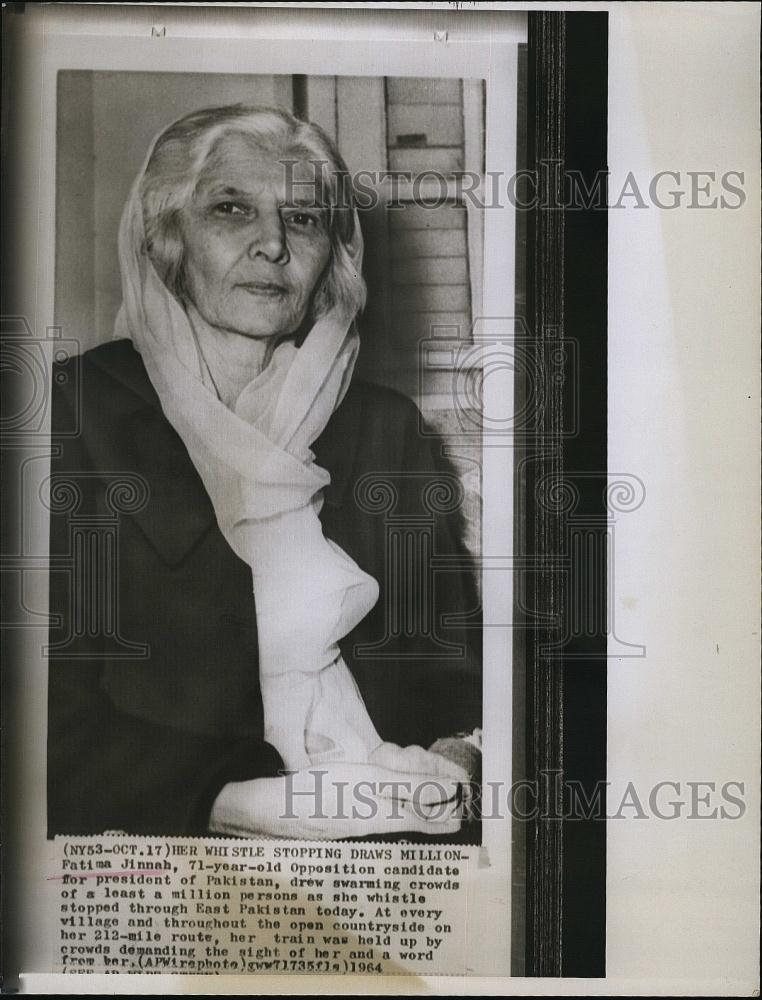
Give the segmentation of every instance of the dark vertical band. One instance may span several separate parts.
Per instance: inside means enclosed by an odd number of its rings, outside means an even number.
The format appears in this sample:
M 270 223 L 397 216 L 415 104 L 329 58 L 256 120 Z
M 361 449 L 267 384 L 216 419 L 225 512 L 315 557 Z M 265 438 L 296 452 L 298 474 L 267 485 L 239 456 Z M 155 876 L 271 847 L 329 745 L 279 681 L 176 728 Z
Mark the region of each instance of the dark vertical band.
M 293 113 L 296 118 L 303 121 L 308 120 L 308 105 L 307 82 L 307 76 L 302 74 L 294 74 L 292 77 L 292 101 Z
M 576 587 L 586 593 L 586 621 L 568 626 L 564 653 L 563 708 L 563 750 L 567 813 L 575 813 L 563 822 L 563 842 L 562 975 L 573 977 L 601 977 L 605 975 L 606 866 L 606 825 L 605 821 L 607 657 L 607 373 L 607 123 L 608 15 L 604 12 L 579 12 L 566 15 L 566 88 L 565 92 L 567 199 L 565 238 L 565 333 L 577 344 L 579 367 L 577 414 L 578 431 L 565 445 L 566 477 L 573 484 L 576 506 L 567 523 L 567 547 Z M 597 549 L 598 570 L 589 558 L 583 563 L 574 539 L 585 537 L 585 550 Z M 580 800 L 594 803 L 589 816 L 571 800 L 570 788 L 580 789 Z
M 527 221 L 527 319 L 535 350 L 535 367 L 542 392 L 535 438 L 521 464 L 520 486 L 525 500 L 524 545 L 517 553 L 532 569 L 520 586 L 535 621 L 526 641 L 526 776 L 537 791 L 537 815 L 525 826 L 526 895 L 525 976 L 605 976 L 605 797 L 600 796 L 606 777 L 607 425 L 607 218 L 606 214 L 608 14 L 534 11 L 529 14 L 527 123 L 528 164 L 536 176 L 536 206 Z M 554 373 L 552 358 L 574 356 L 561 377 Z M 595 807 L 580 815 L 579 804 L 592 802 Z
M 536 346 L 536 365 L 543 391 L 543 402 L 537 413 L 536 444 L 526 475 L 527 553 L 534 567 L 530 587 L 532 606 L 545 620 L 534 631 L 527 658 L 527 775 L 537 791 L 537 814 L 526 831 L 527 890 L 526 976 L 559 976 L 562 970 L 562 912 L 563 830 L 559 821 L 561 785 L 556 779 L 563 769 L 563 676 L 559 654 L 563 606 L 563 580 L 553 564 L 562 546 L 562 512 L 541 501 L 548 484 L 561 483 L 565 464 L 562 447 L 563 386 L 551 378 L 546 366 L 550 342 L 564 337 L 564 247 L 563 168 L 565 149 L 565 13 L 540 11 L 529 13 L 528 52 L 528 158 L 536 178 L 536 206 L 528 223 L 527 315 Z

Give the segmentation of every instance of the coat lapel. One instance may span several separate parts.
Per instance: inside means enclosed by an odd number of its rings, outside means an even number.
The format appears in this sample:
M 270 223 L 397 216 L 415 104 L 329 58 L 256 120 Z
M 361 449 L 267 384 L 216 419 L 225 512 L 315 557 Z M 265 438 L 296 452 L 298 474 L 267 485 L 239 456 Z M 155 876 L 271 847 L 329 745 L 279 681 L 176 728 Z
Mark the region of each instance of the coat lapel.
M 95 455 L 91 456 L 99 469 L 113 468 L 115 459 L 119 468 L 141 475 L 147 484 L 150 498 L 145 506 L 131 515 L 163 560 L 172 566 L 180 563 L 216 522 L 211 502 L 182 441 L 164 415 L 157 395 L 147 375 L 142 360 L 129 341 L 114 342 L 110 351 L 102 349 L 92 352 L 91 359 L 127 391 L 119 393 L 112 403 L 118 411 L 109 422 L 109 466 Z
M 149 502 L 132 516 L 155 550 L 168 565 L 177 565 L 191 552 L 211 528 L 218 530 L 212 503 L 181 439 L 164 415 L 159 399 L 149 379 L 140 356 L 129 341 L 117 341 L 89 353 L 90 360 L 107 373 L 127 391 L 112 399 L 111 404 L 118 410 L 117 419 L 108 422 L 111 430 L 108 441 L 103 445 L 108 454 L 91 456 L 96 468 L 107 470 L 116 468 L 138 474 L 146 481 L 149 491 Z M 325 504 L 338 509 L 346 502 L 358 443 L 362 401 L 361 393 L 352 387 L 313 448 L 317 463 L 331 473 L 331 482 L 325 492 Z

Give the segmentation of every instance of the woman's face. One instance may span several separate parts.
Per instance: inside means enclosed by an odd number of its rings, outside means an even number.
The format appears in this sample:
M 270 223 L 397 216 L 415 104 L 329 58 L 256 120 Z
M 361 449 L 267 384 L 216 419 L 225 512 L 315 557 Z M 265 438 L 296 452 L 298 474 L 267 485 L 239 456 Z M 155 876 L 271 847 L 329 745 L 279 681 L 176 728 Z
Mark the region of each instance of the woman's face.
M 202 174 L 191 204 L 181 213 L 185 250 L 183 273 L 185 290 L 202 318 L 215 327 L 260 339 L 291 334 L 299 327 L 309 308 L 311 297 L 328 263 L 330 250 L 326 211 L 314 205 L 315 168 L 307 161 L 297 162 L 288 178 L 280 159 L 296 159 L 293 155 L 274 153 L 247 136 L 233 135 L 223 138 Z M 302 205 L 286 198 L 295 191 L 305 199 Z

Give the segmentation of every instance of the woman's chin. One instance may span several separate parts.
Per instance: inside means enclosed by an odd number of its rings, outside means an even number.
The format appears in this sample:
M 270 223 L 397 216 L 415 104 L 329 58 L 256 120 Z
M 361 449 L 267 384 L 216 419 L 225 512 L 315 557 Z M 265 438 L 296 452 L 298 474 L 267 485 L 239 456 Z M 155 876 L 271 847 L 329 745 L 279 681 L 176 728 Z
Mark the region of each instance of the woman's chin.
M 233 333 L 253 340 L 266 341 L 274 339 L 279 340 L 291 336 L 296 328 L 293 322 L 285 321 L 281 323 L 266 324 L 258 323 L 253 326 L 250 322 L 240 321 L 225 325 L 216 325 L 216 329 L 229 333 Z
M 250 338 L 263 340 L 287 337 L 293 334 L 299 328 L 299 320 L 290 310 L 286 313 L 272 308 L 272 303 L 263 300 L 261 307 L 256 300 L 252 299 L 252 305 L 248 312 L 256 315 L 244 315 L 235 318 L 235 323 L 228 328 Z

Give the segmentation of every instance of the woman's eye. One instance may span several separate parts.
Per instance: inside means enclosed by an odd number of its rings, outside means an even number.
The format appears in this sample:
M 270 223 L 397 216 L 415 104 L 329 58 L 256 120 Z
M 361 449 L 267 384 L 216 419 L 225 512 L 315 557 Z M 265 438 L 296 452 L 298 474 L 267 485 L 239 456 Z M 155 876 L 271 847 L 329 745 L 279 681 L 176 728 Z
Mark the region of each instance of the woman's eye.
M 298 211 L 290 213 L 287 217 L 287 221 L 299 228 L 306 227 L 317 227 L 320 223 L 320 216 L 316 213 Z
M 247 213 L 244 207 L 238 203 L 231 201 L 225 201 L 215 205 L 214 208 L 215 213 L 230 216 L 245 216 Z

